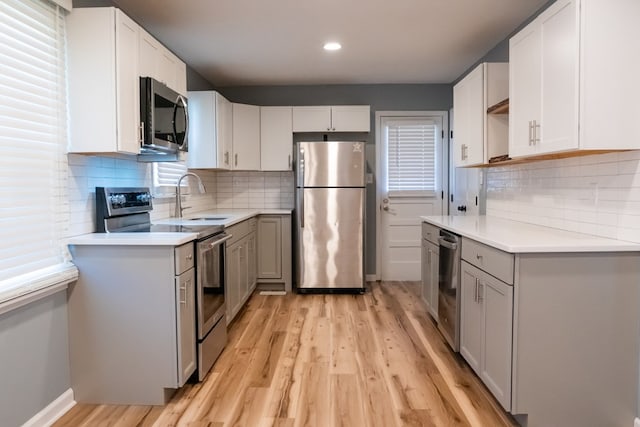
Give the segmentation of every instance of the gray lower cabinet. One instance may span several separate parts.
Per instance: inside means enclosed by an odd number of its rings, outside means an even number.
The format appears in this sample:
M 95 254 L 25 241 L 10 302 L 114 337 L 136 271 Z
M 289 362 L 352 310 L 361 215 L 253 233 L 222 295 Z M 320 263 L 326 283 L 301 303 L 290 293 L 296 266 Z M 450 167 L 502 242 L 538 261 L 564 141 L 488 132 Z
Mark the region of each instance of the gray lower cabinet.
M 257 280 L 259 284 L 278 286 L 284 286 L 284 291 L 291 292 L 292 269 L 291 262 L 292 258 L 291 243 L 291 215 L 261 215 L 258 217 L 257 232 L 257 242 L 258 246 L 257 255 Z
M 181 246 L 75 245 L 70 247 L 74 262 L 80 271 L 80 277 L 68 290 L 68 303 L 71 379 L 75 400 L 84 403 L 140 405 L 164 405 L 177 388 L 181 387 L 196 369 L 195 281 L 194 260 L 194 244 L 191 242 Z
M 237 314 L 242 308 L 255 288 L 256 284 L 256 226 L 257 222 L 256 218 L 252 218 L 227 228 L 227 233 L 233 236 L 227 243 L 225 255 L 225 269 L 226 279 L 225 284 L 227 315 L 227 324 L 230 324 Z
M 604 426 L 629 424 L 634 418 L 637 404 L 640 350 L 640 253 L 624 252 L 523 253 L 511 254 L 463 236 L 461 270 L 461 354 L 504 408 L 529 427 L 559 425 Z
M 461 308 L 460 353 L 505 409 L 510 411 L 511 405 L 511 378 L 513 287 L 504 283 L 463 260 L 461 264 Z
M 195 370 L 197 365 L 196 346 L 196 332 L 195 297 L 195 270 L 192 268 L 176 278 L 176 301 L 177 323 L 176 328 L 177 332 L 178 352 L 178 383 L 181 387 L 188 379 Z

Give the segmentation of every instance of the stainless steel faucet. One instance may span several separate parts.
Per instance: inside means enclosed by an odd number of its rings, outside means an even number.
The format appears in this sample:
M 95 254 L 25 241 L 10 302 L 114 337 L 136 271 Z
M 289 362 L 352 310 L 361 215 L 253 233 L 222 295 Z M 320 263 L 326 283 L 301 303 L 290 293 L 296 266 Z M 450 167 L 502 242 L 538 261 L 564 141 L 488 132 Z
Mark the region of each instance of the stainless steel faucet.
M 205 188 L 200 177 L 194 173 L 190 172 L 184 174 L 178 179 L 177 183 L 176 194 L 176 198 L 175 217 L 182 218 L 182 213 L 184 209 L 188 209 L 190 207 L 182 207 L 181 194 L 181 183 L 184 178 L 188 176 L 191 176 L 197 179 L 199 193 L 201 194 L 206 192 Z

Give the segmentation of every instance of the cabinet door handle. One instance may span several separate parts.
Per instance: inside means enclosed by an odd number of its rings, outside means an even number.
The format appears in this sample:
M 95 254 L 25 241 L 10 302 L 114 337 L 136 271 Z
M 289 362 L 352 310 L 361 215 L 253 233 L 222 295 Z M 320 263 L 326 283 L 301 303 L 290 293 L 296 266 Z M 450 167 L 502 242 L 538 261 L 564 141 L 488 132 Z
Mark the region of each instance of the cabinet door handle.
M 234 162 L 235 164 L 233 165 L 237 166 L 238 164 L 238 156 L 237 152 L 234 156 Z
M 189 261 L 191 261 L 193 258 L 193 254 L 190 254 L 186 256 L 186 260 Z
M 479 282 L 478 285 L 478 303 L 482 303 L 484 299 L 483 295 L 484 285 L 482 282 Z
M 528 145 L 531 146 L 533 141 L 533 135 L 532 137 L 533 131 L 533 123 L 534 122 L 530 121 L 528 123 Z
M 229 165 L 229 152 L 227 152 L 229 151 L 225 152 L 225 158 L 224 163 L 227 165 Z
M 187 281 L 182 285 L 180 285 L 180 304 L 182 304 L 186 305 L 187 303 L 186 299 L 187 291 L 187 286 L 190 282 L 191 281 Z M 183 297 L 183 291 L 184 293 L 184 300 Z
M 144 144 L 144 122 L 140 122 L 139 128 L 139 132 L 140 144 L 142 147 Z
M 540 142 L 539 133 L 540 125 L 535 119 L 533 122 L 533 144 L 535 145 Z
M 431 265 L 431 258 L 432 252 L 429 248 L 428 252 L 428 256 L 427 261 L 428 265 Z
M 477 302 L 478 294 L 478 278 L 475 278 L 474 298 L 474 302 Z
M 291 164 L 291 156 L 289 153 L 288 158 L 288 168 L 290 169 L 292 165 Z

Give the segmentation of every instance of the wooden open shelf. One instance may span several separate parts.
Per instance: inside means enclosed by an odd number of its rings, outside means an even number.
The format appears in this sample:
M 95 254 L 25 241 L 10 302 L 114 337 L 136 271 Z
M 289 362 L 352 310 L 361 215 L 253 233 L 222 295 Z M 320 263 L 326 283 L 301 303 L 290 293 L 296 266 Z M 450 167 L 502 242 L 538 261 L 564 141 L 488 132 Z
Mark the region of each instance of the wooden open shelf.
M 487 114 L 508 114 L 509 112 L 509 98 L 506 99 L 494 105 L 490 106 L 487 110 Z
M 602 154 L 616 152 L 633 151 L 624 149 L 626 150 L 578 150 L 556 153 L 552 153 L 535 156 L 504 160 L 480 165 L 470 166 L 472 168 L 487 168 L 510 165 L 529 163 L 538 161 L 560 159 L 598 154 Z

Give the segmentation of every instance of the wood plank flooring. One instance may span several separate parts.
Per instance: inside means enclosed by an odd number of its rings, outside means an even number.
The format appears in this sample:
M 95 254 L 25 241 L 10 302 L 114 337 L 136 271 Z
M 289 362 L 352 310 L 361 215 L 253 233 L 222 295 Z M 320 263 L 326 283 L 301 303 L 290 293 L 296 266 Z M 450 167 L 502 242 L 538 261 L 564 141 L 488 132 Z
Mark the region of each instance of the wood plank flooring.
M 370 283 L 366 295 L 310 295 L 262 296 L 255 293 L 230 327 L 228 345 L 204 382 L 184 386 L 166 406 L 119 406 L 78 404 L 53 425 L 57 427 L 134 426 L 177 426 L 200 427 L 237 426 L 346 426 L 350 427 L 371 426 L 510 426 L 517 425 L 504 412 L 460 357 L 449 350 L 421 301 L 418 284 L 407 282 Z

